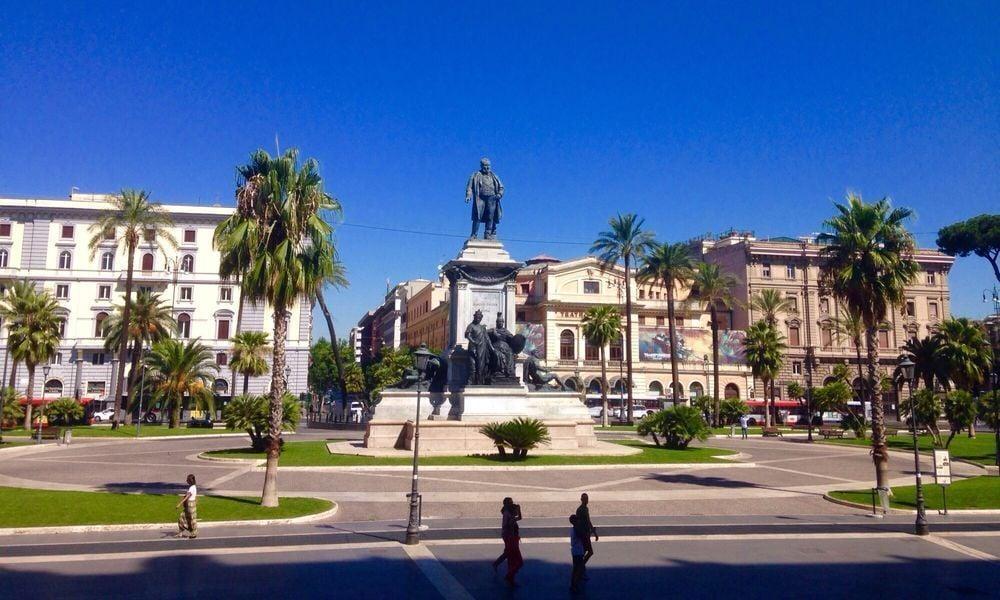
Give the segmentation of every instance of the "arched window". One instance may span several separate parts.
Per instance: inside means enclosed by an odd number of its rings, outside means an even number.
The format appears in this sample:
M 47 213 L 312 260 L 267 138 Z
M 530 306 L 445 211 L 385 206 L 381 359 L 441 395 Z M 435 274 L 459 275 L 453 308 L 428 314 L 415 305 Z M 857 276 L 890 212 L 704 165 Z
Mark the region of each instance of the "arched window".
M 190 338 L 191 320 L 191 316 L 185 313 L 180 315 L 177 320 L 178 328 L 178 333 L 180 337 L 185 339 Z
M 588 393 L 599 394 L 601 393 L 601 382 L 599 378 L 594 378 L 590 383 L 588 387 Z
M 575 360 L 575 337 L 572 331 L 568 330 L 564 330 L 560 335 L 560 359 L 565 360 Z
M 182 272 L 189 273 L 193 272 L 194 268 L 194 259 L 192 255 L 185 255 L 182 259 L 180 268 Z
M 624 393 L 623 381 L 622 379 L 618 379 L 611 384 L 612 390 L 616 393 Z
M 9 254 L 6 249 L 0 249 L 0 268 L 5 268 L 8 266 Z
M 573 377 L 565 379 L 564 384 L 566 388 L 572 391 L 578 391 L 579 387 L 578 381 Z
M 219 378 L 214 381 L 213 388 L 213 393 L 220 395 L 224 395 L 228 394 L 229 384 L 225 379 Z
M 50 379 L 45 383 L 44 390 L 47 395 L 53 395 L 57 397 L 61 396 L 63 392 L 63 386 L 62 382 L 56 379 Z
M 724 391 L 724 399 L 739 398 L 739 389 L 736 384 L 730 383 L 725 386 Z
M 102 254 L 101 261 L 101 270 L 113 270 L 114 266 L 114 256 L 112 252 L 106 252 Z
M 692 382 L 689 387 L 689 391 L 690 397 L 695 398 L 699 397 L 704 395 L 704 388 L 700 382 Z
M 154 266 L 154 257 L 152 253 L 146 253 L 142 255 L 141 264 L 141 271 L 149 271 L 153 270 Z
M 830 377 L 826 377 L 823 381 L 823 386 L 828 385 L 837 381 L 837 378 L 832 376 L 828 376 Z
M 106 325 L 105 323 L 109 314 L 105 312 L 99 312 L 95 318 L 95 330 L 94 337 L 101 338 L 105 337 L 106 329 Z
M 649 383 L 648 390 L 650 392 L 655 393 L 660 396 L 664 395 L 663 394 L 663 385 L 658 381 L 653 381 Z
M 672 384 L 672 388 L 675 388 L 677 392 L 677 398 L 683 398 L 684 396 L 684 390 L 683 385 L 679 382 L 675 384 Z M 670 397 L 673 397 L 672 393 Z
M 221 352 L 216 354 L 216 364 L 219 366 L 226 366 L 228 363 L 228 356 L 225 352 Z
M 72 254 L 68 251 L 62 251 L 59 255 L 59 268 L 68 270 L 72 268 Z

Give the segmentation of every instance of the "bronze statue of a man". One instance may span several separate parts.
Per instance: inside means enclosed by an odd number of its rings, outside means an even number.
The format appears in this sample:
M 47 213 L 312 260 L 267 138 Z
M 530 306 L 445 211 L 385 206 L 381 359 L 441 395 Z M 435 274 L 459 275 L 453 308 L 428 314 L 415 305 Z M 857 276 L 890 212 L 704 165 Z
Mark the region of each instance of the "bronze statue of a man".
M 468 180 L 465 199 L 466 203 L 472 203 L 472 230 L 470 238 L 476 238 L 478 234 L 479 224 L 484 223 L 484 239 L 496 239 L 496 227 L 502 215 L 501 199 L 504 192 L 504 188 L 498 177 L 492 171 L 489 159 L 484 157 L 481 161 L 480 169 L 472 174 Z
M 474 385 L 484 385 L 490 383 L 489 360 L 494 351 L 487 328 L 482 324 L 483 314 L 479 309 L 474 314 L 473 322 L 469 324 L 465 332 L 465 336 L 468 341 L 469 363 L 469 378 L 468 383 Z

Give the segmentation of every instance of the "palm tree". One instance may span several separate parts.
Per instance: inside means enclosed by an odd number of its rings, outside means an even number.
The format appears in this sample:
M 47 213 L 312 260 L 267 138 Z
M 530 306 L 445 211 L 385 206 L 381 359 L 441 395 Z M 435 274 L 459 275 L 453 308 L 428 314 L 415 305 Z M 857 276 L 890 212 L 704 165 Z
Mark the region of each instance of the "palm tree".
M 254 153 L 247 167 L 241 169 L 237 209 L 233 216 L 235 236 L 241 238 L 248 244 L 249 265 L 243 278 L 242 291 L 250 301 L 266 301 L 273 309 L 273 353 L 266 469 L 261 504 L 267 507 L 278 506 L 277 469 L 282 428 L 282 401 L 287 385 L 285 370 L 285 343 L 287 336 L 289 308 L 299 301 L 308 299 L 315 292 L 314 280 L 309 271 L 309 253 L 320 247 L 331 244 L 331 227 L 323 218 L 325 213 L 334 210 L 340 205 L 324 191 L 316 160 L 310 159 L 299 165 L 297 150 L 291 149 L 273 159 L 262 149 Z
M 719 388 L 720 384 L 719 373 L 718 307 L 732 307 L 734 300 L 730 290 L 738 284 L 735 277 L 722 271 L 718 265 L 707 263 L 698 263 L 692 281 L 692 293 L 694 297 L 705 303 L 710 314 L 713 354 L 713 375 L 714 379 L 713 394 L 713 425 L 718 426 L 719 398 Z
M 587 341 L 599 348 L 601 365 L 602 427 L 609 427 L 608 385 L 606 365 L 606 346 L 621 336 L 621 317 L 616 307 L 608 304 L 588 308 L 582 320 L 582 332 Z M 583 385 L 581 380 L 578 384 Z
M 600 233 L 589 252 L 596 253 L 604 270 L 613 269 L 619 262 L 623 263 L 625 271 L 624 281 L 625 291 L 625 353 L 627 376 L 626 388 L 628 405 L 627 412 L 627 419 L 630 424 L 633 419 L 633 400 L 632 323 L 632 299 L 631 292 L 632 266 L 635 261 L 642 259 L 652 247 L 654 243 L 654 236 L 652 232 L 643 230 L 644 220 L 631 213 L 623 215 L 620 214 L 609 220 L 609 229 Z
M 177 241 L 169 229 L 173 224 L 171 217 L 159 204 L 151 201 L 149 193 L 143 190 L 123 189 L 119 194 L 108 198 L 111 209 L 103 212 L 89 228 L 92 235 L 89 244 L 92 260 L 99 248 L 109 244 L 117 248 L 124 243 L 127 260 L 124 306 L 121 322 L 131 323 L 132 294 L 135 252 L 141 240 L 148 239 L 164 240 L 173 247 L 177 248 Z M 124 384 L 124 369 L 128 352 L 129 340 L 124 338 L 119 341 L 118 352 L 119 368 L 112 390 L 115 409 L 111 428 L 116 429 L 118 425 L 120 403 Z M 126 424 L 131 422 L 131 412 L 126 412 Z
M 842 315 L 833 318 L 830 322 L 832 332 L 839 342 L 843 339 L 849 340 L 855 349 L 858 378 L 862 383 L 862 389 L 858 393 L 862 416 L 867 415 L 865 407 L 865 399 L 866 393 L 864 389 L 865 381 L 863 370 L 862 351 L 864 340 L 865 325 L 860 313 L 848 305 Z M 880 323 L 881 327 L 885 323 Z
M 940 343 L 939 356 L 948 373 L 947 378 L 961 391 L 972 392 L 974 388 L 984 382 L 993 365 L 993 356 L 990 344 L 983 332 L 978 326 L 965 317 L 947 319 L 941 322 L 938 332 L 934 336 Z M 974 419 L 969 427 L 969 437 L 975 437 Z M 946 379 L 945 388 L 950 387 Z
M 36 294 L 35 286 L 26 280 L 14 282 L 0 298 L 0 320 L 4 321 L 9 330 L 18 315 L 27 314 Z M 11 359 L 12 367 L 7 385 L 12 391 L 15 387 L 16 376 L 19 360 L 11 353 L 12 341 L 8 336 L 7 345 L 7 354 Z
M 180 340 L 165 338 L 155 343 L 146 359 L 153 396 L 153 402 L 159 404 L 165 411 L 170 410 L 169 428 L 177 428 L 179 421 L 180 413 L 185 397 L 189 397 L 195 405 L 209 411 L 213 411 L 214 396 L 211 384 L 218 369 L 210 350 L 197 339 L 185 343 Z
M 644 258 L 644 263 L 638 274 L 639 282 L 653 281 L 662 284 L 666 289 L 668 305 L 668 313 L 670 344 L 671 380 L 672 395 L 674 406 L 678 403 L 679 378 L 678 373 L 678 356 L 674 350 L 677 346 L 675 318 L 675 287 L 688 287 L 694 274 L 694 266 L 686 245 L 682 243 L 662 244 L 654 246 L 648 256 Z
M 759 311 L 763 320 L 773 327 L 777 326 L 779 313 L 791 311 L 794 306 L 793 301 L 788 297 L 781 294 L 778 290 L 768 288 L 760 291 L 751 299 L 750 304 L 751 309 Z
M 331 244 L 307 248 L 307 266 L 306 271 L 310 279 L 309 287 L 315 290 L 313 294 L 322 311 L 329 331 L 337 372 L 337 377 L 345 408 L 349 406 L 347 399 L 348 394 L 344 361 L 341 354 L 333 320 L 324 296 L 324 288 L 328 285 L 336 289 L 343 289 L 349 285 L 344 266 L 336 256 L 335 247 Z M 334 213 L 339 214 L 339 205 Z
M 235 335 L 233 339 L 231 368 L 237 373 L 243 375 L 243 395 L 247 394 L 249 380 L 250 376 L 260 376 L 267 373 L 269 366 L 266 359 L 267 352 L 271 350 L 268 344 L 268 336 L 265 332 L 257 331 L 244 331 Z
M 891 310 L 904 302 L 905 289 L 915 278 L 919 267 L 912 257 L 915 244 L 913 237 L 905 228 L 904 223 L 913 213 L 905 208 L 892 208 L 887 197 L 874 203 L 865 203 L 859 195 L 849 192 L 846 204 L 835 204 L 837 214 L 823 223 L 827 230 L 819 239 L 827 244 L 822 250 L 821 284 L 860 316 L 865 328 L 865 343 L 867 351 L 867 381 L 865 386 L 872 408 L 872 453 L 878 487 L 888 487 L 888 460 L 883 403 L 877 393 L 879 352 L 877 330 Z
M 24 282 L 16 290 L 6 296 L 0 308 L 0 314 L 4 319 L 8 328 L 8 347 L 13 359 L 25 365 L 28 372 L 28 381 L 25 393 L 27 403 L 25 411 L 24 422 L 25 429 L 30 429 L 32 418 L 32 404 L 35 380 L 35 373 L 37 365 L 50 360 L 58 348 L 60 340 L 60 323 L 59 306 L 55 299 L 45 290 L 36 290 L 30 283 Z
M 746 360 L 754 376 L 762 380 L 765 394 L 765 426 L 772 427 L 772 410 L 768 406 L 768 395 L 770 396 L 772 408 L 774 403 L 774 386 L 773 382 L 783 365 L 784 353 L 787 349 L 784 338 L 777 330 L 766 321 L 761 319 L 747 328 L 744 344 Z
M 948 378 L 948 372 L 947 365 L 941 355 L 941 339 L 937 336 L 927 336 L 921 339 L 911 338 L 904 344 L 904 353 L 914 364 L 914 373 L 916 378 L 924 383 L 925 388 L 933 391 L 935 378 L 944 386 Z

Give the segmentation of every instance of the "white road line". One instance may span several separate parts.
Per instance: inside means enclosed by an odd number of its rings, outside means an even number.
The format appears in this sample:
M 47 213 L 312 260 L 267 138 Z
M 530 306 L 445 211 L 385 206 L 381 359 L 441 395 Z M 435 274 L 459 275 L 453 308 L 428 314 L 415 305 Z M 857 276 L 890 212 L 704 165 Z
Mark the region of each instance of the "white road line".
M 243 475 L 250 473 L 252 471 L 253 465 L 247 465 L 242 467 L 237 468 L 232 472 L 221 476 L 204 484 L 205 489 L 212 489 Z
M 95 461 L 80 461 L 74 460 L 31 458 L 20 459 L 24 462 L 37 462 L 88 465 L 110 465 L 121 468 L 136 466 L 189 468 L 204 468 L 227 469 L 233 468 L 231 464 L 202 464 L 192 465 L 188 463 L 141 463 L 127 462 Z
M 936 535 L 929 535 L 927 536 L 922 536 L 922 539 L 964 555 L 970 557 L 986 561 L 1000 562 L 1000 558 L 986 552 L 945 539 Z
M 426 545 L 402 545 L 404 550 L 410 559 L 414 561 L 420 570 L 440 594 L 447 600 L 474 600 L 473 596 L 467 591 L 439 561 Z
M 850 453 L 835 453 L 815 454 L 811 456 L 803 456 L 792 458 L 773 459 L 760 461 L 760 460 L 754 461 L 759 465 L 764 465 L 778 463 L 800 461 L 810 460 L 813 461 L 818 461 L 827 458 L 835 458 L 847 456 L 859 456 L 855 451 Z
M 761 468 L 774 470 L 784 472 L 816 478 L 826 479 L 843 483 L 860 485 L 864 482 L 831 476 L 812 473 L 768 465 L 762 465 Z
M 472 480 L 449 478 L 420 475 L 420 481 L 434 481 L 456 483 L 464 483 L 473 485 L 494 486 L 506 488 L 515 488 L 532 489 L 546 491 L 565 491 L 567 488 L 562 488 L 509 483 Z M 350 475 L 355 475 L 377 477 L 401 479 L 409 481 L 412 474 L 379 473 L 373 472 L 354 472 Z

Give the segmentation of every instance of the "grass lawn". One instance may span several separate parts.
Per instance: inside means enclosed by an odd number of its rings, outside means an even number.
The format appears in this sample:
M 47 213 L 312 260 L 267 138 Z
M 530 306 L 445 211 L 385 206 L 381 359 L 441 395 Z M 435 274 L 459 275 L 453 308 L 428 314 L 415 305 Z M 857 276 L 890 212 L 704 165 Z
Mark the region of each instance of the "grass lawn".
M 0 442 L 0 449 L 11 447 L 19 446 L 30 445 L 31 442 L 25 441 L 17 441 L 5 440 L 2 442 Z
M 232 433 L 246 433 L 241 431 L 233 431 L 226 429 L 188 428 L 183 426 L 172 429 L 165 425 L 151 424 L 143 424 L 140 428 L 140 437 L 196 435 Z M 71 427 L 74 437 L 136 437 L 136 429 L 134 425 L 120 425 L 117 430 L 112 430 L 109 425 L 93 426 L 80 425 Z M 28 432 L 22 428 L 4 430 L 4 436 L 9 435 L 17 437 L 29 437 L 35 434 L 35 430 Z
M 716 457 L 735 453 L 729 450 L 701 447 L 678 450 L 667 449 L 636 441 L 622 441 L 617 443 L 642 449 L 642 453 L 625 456 L 534 455 L 530 454 L 524 459 L 501 458 L 498 454 L 463 456 L 429 456 L 420 458 L 420 464 L 426 466 L 482 466 L 504 464 L 525 466 L 646 464 L 653 463 L 711 463 L 728 462 Z M 413 464 L 410 457 L 371 457 L 342 454 L 330 454 L 325 441 L 286 442 L 280 461 L 280 466 L 380 466 Z M 213 451 L 204 453 L 214 457 L 263 459 L 265 454 L 246 449 Z
M 980 476 L 972 478 L 957 480 L 947 489 L 947 501 L 949 509 L 1000 509 L 1000 477 L 992 476 Z M 915 486 L 893 487 L 892 508 L 916 509 Z M 923 486 L 926 509 L 932 510 L 943 509 L 943 502 L 941 486 L 931 483 Z M 830 493 L 832 497 L 871 506 L 871 490 L 859 490 L 857 491 L 837 491 Z
M 175 507 L 180 495 L 155 495 L 100 492 L 54 491 L 0 487 L 0 527 L 60 526 L 106 524 L 167 523 L 176 521 L 179 512 Z M 281 498 L 279 508 L 262 508 L 256 498 L 212 496 L 199 496 L 198 501 L 198 521 L 253 520 L 297 517 L 321 512 L 331 507 L 332 503 L 324 499 L 295 497 Z
M 994 435 L 990 432 L 979 432 L 976 438 L 969 438 L 964 433 L 956 436 L 948 449 L 952 458 L 959 458 L 985 465 L 995 465 L 996 448 Z M 913 451 L 912 435 L 902 432 L 888 438 L 889 449 Z M 918 439 L 918 446 L 923 453 L 930 453 L 934 447 L 932 435 L 920 435 Z M 870 439 L 855 439 L 828 440 L 823 443 L 870 446 Z M 945 441 L 948 436 L 941 436 Z

